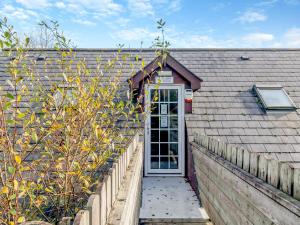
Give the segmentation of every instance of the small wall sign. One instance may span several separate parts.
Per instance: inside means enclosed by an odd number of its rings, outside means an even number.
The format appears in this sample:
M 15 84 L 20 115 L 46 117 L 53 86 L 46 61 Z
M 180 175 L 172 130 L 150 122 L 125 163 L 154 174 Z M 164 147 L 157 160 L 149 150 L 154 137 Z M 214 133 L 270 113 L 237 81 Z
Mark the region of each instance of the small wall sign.
M 190 103 L 192 102 L 193 96 L 193 90 L 191 89 L 185 89 L 185 97 L 184 95 L 185 102 Z
M 158 75 L 161 76 L 165 77 L 168 76 L 172 76 L 172 71 L 158 71 Z
M 156 77 L 155 79 L 155 83 L 157 83 L 160 84 L 158 83 L 165 84 L 173 84 L 174 82 L 174 81 L 173 77 L 165 76 L 167 77 Z

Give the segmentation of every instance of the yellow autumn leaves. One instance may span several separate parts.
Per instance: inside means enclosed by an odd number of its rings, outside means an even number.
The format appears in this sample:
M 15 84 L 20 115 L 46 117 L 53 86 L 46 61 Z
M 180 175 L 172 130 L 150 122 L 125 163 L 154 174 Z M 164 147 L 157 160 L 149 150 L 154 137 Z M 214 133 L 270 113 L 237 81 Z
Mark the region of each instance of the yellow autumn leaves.
M 5 186 L 1 188 L 1 193 L 6 194 L 10 193 L 9 192 L 9 188 L 6 186 Z
M 15 161 L 18 165 L 21 164 L 21 160 L 22 161 L 20 156 L 19 155 L 15 155 L 14 157 Z
M 54 53 L 55 58 L 39 62 L 26 58 L 29 54 L 22 44 L 11 39 L 15 34 L 8 26 L 0 26 L 0 35 L 5 28 L 10 37 L 4 37 L 5 42 L 1 42 L 8 49 L 6 56 L 14 59 L 7 62 L 7 72 L 10 76 L 7 82 L 9 89 L 0 99 L 0 195 L 0 224 L 7 224 L 14 225 L 29 220 L 42 220 L 57 224 L 62 216 L 73 216 L 85 204 L 88 195 L 92 193 L 98 184 L 101 172 L 105 170 L 107 161 L 113 154 L 116 158 L 124 149 L 125 136 L 130 136 L 132 130 L 122 128 L 128 128 L 132 118 L 138 118 L 136 108 L 140 107 L 130 103 L 130 99 L 126 100 L 123 95 L 121 80 L 123 73 L 122 63 L 131 58 L 127 53 L 118 52 L 112 60 L 104 61 L 97 59 L 90 69 L 83 57 L 77 57 L 73 50 L 57 49 Z M 50 74 L 55 77 L 50 78 L 45 75 L 50 70 L 56 71 Z
M 19 218 L 18 216 L 17 223 L 19 224 L 25 222 L 25 217 L 24 216 L 20 216 Z M 10 220 L 9 225 L 15 225 L 16 223 L 11 221 Z

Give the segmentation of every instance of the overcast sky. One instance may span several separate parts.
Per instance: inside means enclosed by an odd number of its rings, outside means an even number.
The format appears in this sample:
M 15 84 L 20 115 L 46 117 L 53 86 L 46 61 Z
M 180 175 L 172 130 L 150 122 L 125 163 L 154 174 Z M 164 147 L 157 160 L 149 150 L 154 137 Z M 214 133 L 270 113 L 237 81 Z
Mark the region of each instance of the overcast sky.
M 93 48 L 104 47 L 115 47 L 119 44 L 124 44 L 125 47 L 149 47 L 153 40 L 157 36 L 156 21 L 162 17 L 167 23 L 166 36 L 171 43 L 171 47 L 300 47 L 300 0 L 236 0 L 232 1 L 196 0 L 66 0 L 62 1 L 56 0 L 0 0 L 0 15 L 8 17 L 9 21 L 22 33 L 33 33 L 37 23 L 42 20 L 57 20 L 68 37 L 72 39 L 77 47 L 89 47 Z

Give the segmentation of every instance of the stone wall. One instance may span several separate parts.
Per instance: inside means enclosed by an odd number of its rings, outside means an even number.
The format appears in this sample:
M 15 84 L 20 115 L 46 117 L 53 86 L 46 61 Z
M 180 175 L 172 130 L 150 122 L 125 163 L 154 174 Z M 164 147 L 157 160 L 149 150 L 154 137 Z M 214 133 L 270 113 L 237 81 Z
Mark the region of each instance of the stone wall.
M 283 164 L 269 160 L 264 157 L 239 147 L 230 145 L 209 137 L 196 135 L 195 141 L 191 144 L 201 201 L 215 225 L 219 225 L 228 224 L 232 225 L 263 224 L 272 224 L 293 225 L 300 224 L 300 213 L 299 188 L 300 181 L 298 164 L 291 164 L 287 163 Z

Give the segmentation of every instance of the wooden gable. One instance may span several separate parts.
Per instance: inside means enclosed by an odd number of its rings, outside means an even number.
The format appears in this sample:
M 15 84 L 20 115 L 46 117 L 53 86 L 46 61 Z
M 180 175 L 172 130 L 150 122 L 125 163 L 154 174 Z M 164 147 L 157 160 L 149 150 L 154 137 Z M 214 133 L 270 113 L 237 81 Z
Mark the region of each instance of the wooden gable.
M 174 79 L 174 83 L 183 83 L 187 86 L 186 87 L 191 89 L 194 91 L 198 90 L 201 86 L 202 79 L 197 76 L 192 72 L 189 70 L 169 54 L 168 54 L 165 60 L 162 60 L 162 56 L 157 57 L 146 66 L 145 66 L 143 70 L 138 71 L 134 76 L 127 80 L 130 82 L 132 90 L 133 89 L 143 89 L 142 85 L 143 85 L 146 80 L 154 81 L 153 80 L 156 75 L 157 77 L 157 72 L 161 70 L 171 70 L 173 73 Z

